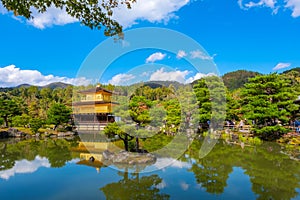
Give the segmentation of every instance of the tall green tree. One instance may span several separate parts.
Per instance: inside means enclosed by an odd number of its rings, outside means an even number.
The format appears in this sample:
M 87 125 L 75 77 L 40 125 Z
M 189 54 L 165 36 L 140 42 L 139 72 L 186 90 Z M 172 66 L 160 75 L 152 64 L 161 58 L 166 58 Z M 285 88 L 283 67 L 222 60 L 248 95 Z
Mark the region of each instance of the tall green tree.
M 30 101 L 28 105 L 28 113 L 30 117 L 34 118 L 39 116 L 39 112 L 41 109 L 40 105 L 38 100 L 34 99 L 35 100 Z
M 288 130 L 280 125 L 288 123 L 291 118 L 294 111 L 299 109 L 299 106 L 294 103 L 294 101 L 297 97 L 297 92 L 293 88 L 294 86 L 292 80 L 286 77 L 286 76 L 273 73 L 273 74 L 257 76 L 254 78 L 249 79 L 249 83 L 245 84 L 245 87 L 242 91 L 242 98 L 241 102 L 242 106 L 242 112 L 245 118 L 253 121 L 254 125 L 254 132 L 263 138 L 268 139 L 275 139 L 279 137 Z
M 5 125 L 7 127 L 9 126 L 9 122 L 13 116 L 15 116 L 21 114 L 20 111 L 18 104 L 11 98 L 6 95 L 1 95 L 0 98 L 0 117 L 4 119 Z
M 212 122 L 213 127 L 214 129 L 221 128 L 226 116 L 226 92 L 224 84 L 220 77 L 214 76 L 209 76 L 198 80 L 193 86 L 194 92 L 196 96 L 198 104 L 199 112 L 199 120 L 200 124 L 207 125 L 211 125 L 207 122 Z
M 27 89 L 28 95 L 28 96 L 30 99 L 30 101 L 33 101 L 38 99 L 39 95 L 39 91 L 37 86 L 31 86 Z
M 171 99 L 163 102 L 164 108 L 166 111 L 166 116 L 164 120 L 165 122 L 165 131 L 167 134 L 168 135 L 174 135 L 178 131 L 180 123 L 181 123 L 181 107 L 180 103 L 178 99 Z
M 40 91 L 40 97 L 39 104 L 40 110 L 39 108 L 39 113 L 38 113 L 40 117 L 46 119 L 47 117 L 47 111 L 51 103 L 52 99 L 52 90 L 49 88 L 42 88 Z
M 137 123 L 137 130 L 135 134 L 136 136 L 136 151 L 139 151 L 139 133 L 143 134 L 145 133 L 142 128 L 151 122 L 151 119 L 149 110 L 153 104 L 150 100 L 147 99 L 143 96 L 134 96 L 130 99 L 129 106 L 129 112 L 131 117 L 133 121 Z
M 151 121 L 149 113 L 149 110 L 152 105 L 152 102 L 144 97 L 145 96 L 133 96 L 130 100 L 129 106 L 130 110 L 130 114 L 134 122 L 135 121 L 140 126 L 144 126 L 150 122 Z
M 70 119 L 71 112 L 72 112 L 70 108 L 69 108 L 63 104 L 58 103 L 54 103 L 49 109 L 47 113 L 48 117 L 48 122 L 57 125 L 55 126 L 61 125 L 68 122 Z
M 240 89 L 233 91 L 226 90 L 226 118 L 227 120 L 231 120 L 235 121 L 239 120 L 241 112 L 240 114 L 240 111 L 241 107 L 240 102 L 240 97 L 239 92 L 240 94 Z
M 181 130 L 185 130 L 189 132 L 192 130 L 196 130 L 198 128 L 199 124 L 199 110 L 198 105 L 197 98 L 193 90 L 193 86 L 188 84 L 188 85 L 179 86 L 176 92 L 176 96 L 175 97 L 171 97 L 171 99 L 164 101 L 166 102 L 175 100 L 173 106 L 167 106 L 166 110 L 168 114 L 169 122 L 171 122 L 171 127 L 176 128 L 176 131 Z M 177 112 L 177 113 L 174 117 L 171 110 L 173 110 L 173 112 Z M 175 127 L 174 124 L 178 124 Z M 179 103 L 175 103 L 176 101 Z M 177 111 L 174 110 L 176 109 Z

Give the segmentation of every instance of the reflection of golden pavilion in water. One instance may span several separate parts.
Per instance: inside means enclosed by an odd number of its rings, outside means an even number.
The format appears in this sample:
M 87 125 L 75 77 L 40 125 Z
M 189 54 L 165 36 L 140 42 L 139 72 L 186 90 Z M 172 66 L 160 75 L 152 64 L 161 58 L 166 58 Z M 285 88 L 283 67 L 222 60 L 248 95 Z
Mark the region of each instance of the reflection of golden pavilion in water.
M 81 100 L 77 102 L 73 102 L 73 114 L 76 124 L 78 130 L 102 130 L 109 122 L 113 122 L 115 120 L 112 114 L 112 110 L 113 106 L 117 105 L 117 103 L 112 101 L 112 92 L 103 88 L 99 85 L 96 86 L 98 87 L 82 91 L 78 91 L 81 96 Z
M 98 173 L 100 172 L 100 168 L 105 166 L 102 162 L 103 157 L 102 153 L 106 150 L 111 150 L 116 149 L 116 146 L 110 142 L 80 142 L 78 146 L 78 151 L 85 151 L 81 153 L 80 154 L 80 161 L 76 164 L 90 166 L 96 168 L 96 169 Z

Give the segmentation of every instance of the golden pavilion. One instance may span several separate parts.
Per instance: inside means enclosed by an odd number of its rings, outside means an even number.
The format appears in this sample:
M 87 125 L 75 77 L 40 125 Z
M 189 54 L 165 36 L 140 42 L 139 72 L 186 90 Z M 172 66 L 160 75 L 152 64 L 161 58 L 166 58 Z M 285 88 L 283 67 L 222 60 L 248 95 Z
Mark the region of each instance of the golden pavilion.
M 113 92 L 103 88 L 98 84 L 97 87 L 92 89 L 84 90 L 77 92 L 81 95 L 81 100 L 77 102 L 73 102 L 73 115 L 76 126 L 78 130 L 100 130 L 108 124 L 106 123 L 114 122 L 115 120 L 114 115 L 113 117 L 112 110 L 113 106 L 117 105 L 117 102 L 112 102 L 112 98 Z

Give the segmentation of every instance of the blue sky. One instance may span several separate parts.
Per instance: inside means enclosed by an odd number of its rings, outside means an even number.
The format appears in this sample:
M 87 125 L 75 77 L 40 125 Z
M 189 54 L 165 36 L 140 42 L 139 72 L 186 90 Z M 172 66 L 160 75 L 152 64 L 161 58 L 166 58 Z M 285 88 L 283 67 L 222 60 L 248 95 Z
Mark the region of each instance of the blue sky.
M 278 72 L 295 67 L 300 67 L 300 0 L 229 0 L 225 1 L 215 0 L 190 1 L 186 0 L 140 0 L 130 11 L 122 8 L 118 9 L 114 17 L 120 21 L 128 30 L 145 27 L 161 27 L 177 31 L 184 34 L 198 42 L 207 52 L 212 59 L 221 75 L 234 70 L 243 69 L 265 73 Z M 45 14 L 35 14 L 34 20 L 28 21 L 22 18 L 15 18 L 0 5 L 0 26 L 1 36 L 0 41 L 1 45 L 0 52 L 0 87 L 17 85 L 26 82 L 32 84 L 41 85 L 56 81 L 61 81 L 76 84 L 89 82 L 89 80 L 76 78 L 79 69 L 83 62 L 94 48 L 106 39 L 101 31 L 95 31 L 81 25 L 63 12 L 52 8 Z M 161 80 L 161 78 L 179 80 L 184 83 L 201 75 L 197 71 L 193 71 L 188 63 L 173 53 L 156 49 L 146 49 L 128 54 L 126 58 L 122 57 L 109 66 L 99 66 L 108 68 L 105 75 L 100 81 L 107 83 L 124 84 L 124 80 L 130 80 L 137 77 L 129 73 L 136 67 L 143 66 L 135 74 L 147 69 L 150 73 L 148 78 Z M 190 50 L 184 57 L 193 57 Z M 152 60 L 147 63 L 147 60 L 153 53 Z M 273 70 L 276 66 L 281 69 Z

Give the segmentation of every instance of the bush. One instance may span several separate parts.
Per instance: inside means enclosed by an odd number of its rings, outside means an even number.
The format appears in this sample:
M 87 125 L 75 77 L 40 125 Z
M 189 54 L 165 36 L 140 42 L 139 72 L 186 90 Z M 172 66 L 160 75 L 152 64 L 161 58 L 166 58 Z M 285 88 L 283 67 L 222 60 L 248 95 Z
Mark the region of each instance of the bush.
M 273 140 L 278 139 L 284 134 L 288 132 L 288 129 L 285 128 L 279 125 L 274 125 L 276 126 L 268 126 L 260 128 L 255 128 L 254 131 L 257 136 L 265 140 Z
M 40 128 L 41 128 L 44 123 L 44 121 L 42 119 L 38 118 L 34 118 L 30 120 L 30 128 L 33 134 L 37 133 L 39 129 Z
M 16 127 L 24 127 L 28 125 L 30 120 L 30 116 L 26 114 L 22 114 L 21 116 L 14 116 L 12 119 L 12 125 Z
M 261 145 L 262 144 L 262 140 L 257 137 L 254 137 L 253 139 L 253 143 L 256 145 Z

